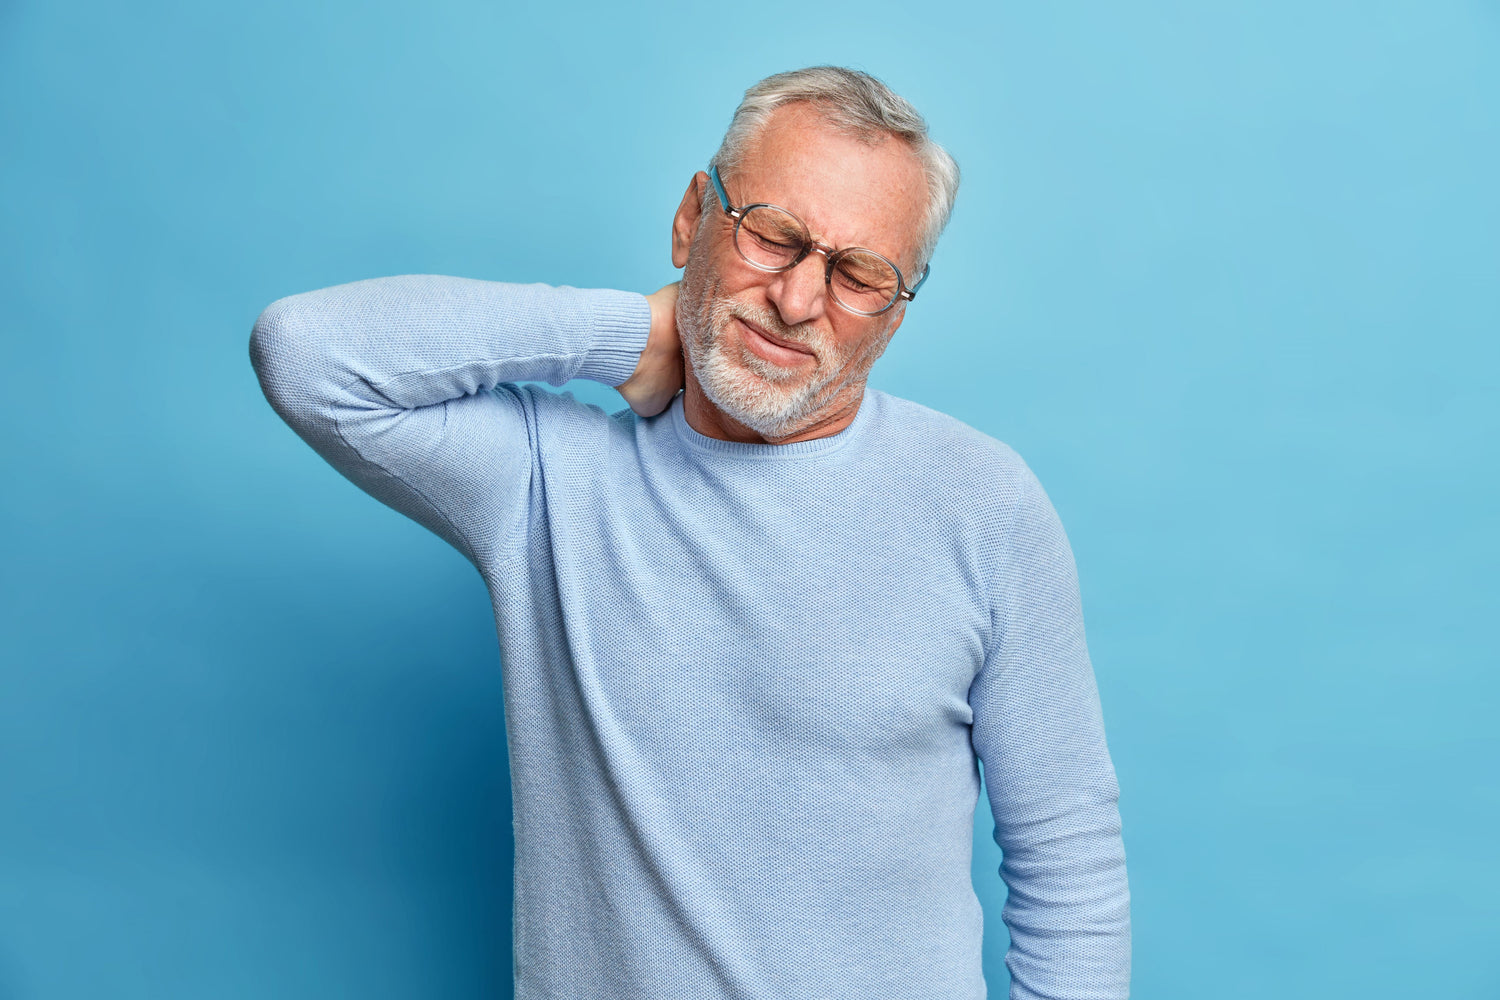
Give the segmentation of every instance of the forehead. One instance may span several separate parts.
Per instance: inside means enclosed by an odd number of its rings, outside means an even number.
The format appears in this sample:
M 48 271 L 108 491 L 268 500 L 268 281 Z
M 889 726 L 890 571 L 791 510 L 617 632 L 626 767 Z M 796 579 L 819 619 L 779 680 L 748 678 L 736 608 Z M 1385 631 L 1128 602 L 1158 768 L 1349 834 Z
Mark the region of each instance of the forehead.
M 876 250 L 909 267 L 920 239 L 928 197 L 926 181 L 919 158 L 903 140 L 890 136 L 871 144 L 834 130 L 807 104 L 790 104 L 776 110 L 748 148 L 731 183 L 732 196 L 743 202 L 771 202 L 787 208 L 803 219 L 818 239 L 837 247 L 858 245 Z

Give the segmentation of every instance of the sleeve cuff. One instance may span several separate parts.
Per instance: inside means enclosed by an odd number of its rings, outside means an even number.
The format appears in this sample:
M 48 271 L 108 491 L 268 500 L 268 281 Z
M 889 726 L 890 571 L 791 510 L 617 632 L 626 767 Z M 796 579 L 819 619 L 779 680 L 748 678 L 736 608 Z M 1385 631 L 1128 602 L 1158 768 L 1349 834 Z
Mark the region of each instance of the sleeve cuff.
M 610 290 L 595 290 L 592 296 L 592 344 L 574 377 L 586 379 L 617 387 L 631 377 L 647 344 L 651 323 L 650 305 L 643 294 Z

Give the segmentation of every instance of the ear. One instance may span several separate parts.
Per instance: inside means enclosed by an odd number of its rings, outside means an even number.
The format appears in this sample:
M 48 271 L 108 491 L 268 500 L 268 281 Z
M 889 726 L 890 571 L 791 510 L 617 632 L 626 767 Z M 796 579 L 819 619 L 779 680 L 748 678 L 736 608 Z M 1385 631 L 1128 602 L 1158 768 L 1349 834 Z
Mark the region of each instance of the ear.
M 707 172 L 699 171 L 692 178 L 675 215 L 672 230 L 672 261 L 674 266 L 680 268 L 685 267 L 691 246 L 702 216 L 702 201 L 708 181 Z

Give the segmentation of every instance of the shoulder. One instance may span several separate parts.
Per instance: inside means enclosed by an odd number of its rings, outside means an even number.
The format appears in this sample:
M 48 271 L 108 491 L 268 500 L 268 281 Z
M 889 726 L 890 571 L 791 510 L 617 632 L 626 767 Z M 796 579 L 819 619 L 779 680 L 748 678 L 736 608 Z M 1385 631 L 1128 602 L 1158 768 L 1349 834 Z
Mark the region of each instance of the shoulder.
M 994 617 L 1034 612 L 1040 607 L 1067 608 L 1078 602 L 1077 569 L 1067 532 L 1049 495 L 1028 463 L 1012 446 L 953 417 L 914 402 L 887 395 L 882 401 L 889 409 L 890 423 L 904 429 L 908 445 L 932 475 L 927 488 L 944 503 L 974 547 Z
M 880 410 L 882 434 L 893 453 L 901 456 L 901 463 L 943 489 L 984 501 L 987 507 L 1017 502 L 1023 490 L 1029 492 L 1041 489 L 1035 475 L 1021 455 L 1010 444 L 952 416 L 919 403 L 873 389 L 872 396 Z
M 1066 533 L 1052 500 L 1033 469 L 1013 446 L 952 416 L 910 400 L 879 393 L 881 423 L 894 478 L 901 480 L 901 489 L 922 496 L 926 504 L 945 511 L 945 519 L 972 541 L 992 568 L 1017 559 L 1024 561 L 1036 549 L 1048 549 L 1058 556 L 1069 549 Z

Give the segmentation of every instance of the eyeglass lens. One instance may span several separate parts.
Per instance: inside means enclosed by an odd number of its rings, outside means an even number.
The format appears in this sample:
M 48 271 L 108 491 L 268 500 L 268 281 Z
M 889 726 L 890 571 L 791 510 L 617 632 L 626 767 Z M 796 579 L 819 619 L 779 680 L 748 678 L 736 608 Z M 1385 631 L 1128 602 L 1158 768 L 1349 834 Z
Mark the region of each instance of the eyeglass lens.
M 737 250 L 752 264 L 766 270 L 783 270 L 792 265 L 809 247 L 812 239 L 805 226 L 794 216 L 767 204 L 746 209 L 736 228 L 735 239 Z M 898 298 L 900 286 L 899 274 L 890 262 L 871 252 L 854 249 L 838 252 L 829 279 L 830 293 L 845 309 L 869 316 L 882 311 Z

